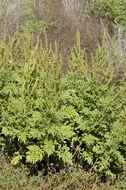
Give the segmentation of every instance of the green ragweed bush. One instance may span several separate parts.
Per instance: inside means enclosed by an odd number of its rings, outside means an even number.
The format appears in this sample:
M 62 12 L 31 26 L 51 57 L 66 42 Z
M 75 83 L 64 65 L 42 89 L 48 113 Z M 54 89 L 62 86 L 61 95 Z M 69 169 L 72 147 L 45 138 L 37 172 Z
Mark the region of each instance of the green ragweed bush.
M 63 78 L 62 73 L 62 62 L 61 57 L 57 51 L 57 45 L 54 52 L 48 44 L 46 34 L 45 37 L 45 42 L 44 46 L 39 38 L 35 40 L 33 34 L 23 34 L 22 36 L 17 33 L 12 37 L 0 41 L 0 109 L 0 143 L 3 150 L 13 157 L 11 163 L 15 165 L 23 161 L 23 163 L 29 163 L 34 165 L 38 164 L 48 169 L 55 166 L 59 169 L 66 163 L 69 165 L 76 163 L 85 168 L 92 168 L 92 170 L 101 174 L 112 175 L 125 164 L 126 150 L 126 97 L 126 85 L 125 80 L 120 81 L 116 75 L 116 65 L 113 65 L 113 58 L 111 59 L 107 45 L 105 45 L 105 36 L 102 45 L 97 48 L 96 55 L 92 55 L 92 63 L 88 64 L 87 57 L 85 50 L 81 50 L 80 43 L 79 31 L 77 31 L 77 43 L 71 50 L 71 54 L 69 58 L 69 65 L 68 72 Z
M 71 150 L 73 154 L 73 158 L 78 161 L 85 167 L 88 162 L 88 166 L 93 166 L 93 170 L 110 175 L 119 167 L 125 163 L 126 149 L 126 124 L 125 120 L 126 112 L 125 110 L 126 106 L 124 99 L 126 94 L 125 87 L 117 85 L 117 80 L 115 72 L 115 68 L 111 65 L 111 60 L 109 57 L 108 47 L 103 44 L 102 47 L 99 46 L 95 57 L 92 56 L 92 69 L 89 69 L 87 62 L 86 55 L 85 51 L 80 48 L 80 42 L 81 41 L 77 40 L 77 46 L 71 49 L 71 54 L 69 62 L 69 72 L 62 82 L 63 86 L 63 90 L 60 99 L 62 105 L 60 111 L 61 117 L 68 127 L 72 127 L 76 135 L 71 139 Z
M 58 98 L 60 91 L 61 87 L 60 80 L 62 74 L 61 69 L 62 63 L 61 56 L 58 56 L 56 44 L 55 47 L 56 48 L 55 52 L 52 51 L 51 46 L 49 48 L 45 37 L 45 47 L 43 47 L 41 41 L 37 40 L 36 45 L 31 34 L 27 34 L 20 37 L 15 36 L 9 39 L 8 43 L 7 45 L 6 41 L 1 41 L 0 56 L 0 65 L 1 69 L 0 80 L 0 92 L 1 114 L 0 126 L 2 141 L 4 137 L 5 148 L 10 154 L 14 155 L 12 162 L 14 164 L 18 164 L 22 159 L 29 163 L 35 164 L 38 162 L 44 161 L 46 167 L 49 163 L 51 158 L 55 162 L 56 159 L 62 160 L 66 163 L 72 163 L 72 156 L 66 143 L 66 139 L 68 140 L 73 134 L 72 130 L 61 123 L 56 114 L 58 103 Z

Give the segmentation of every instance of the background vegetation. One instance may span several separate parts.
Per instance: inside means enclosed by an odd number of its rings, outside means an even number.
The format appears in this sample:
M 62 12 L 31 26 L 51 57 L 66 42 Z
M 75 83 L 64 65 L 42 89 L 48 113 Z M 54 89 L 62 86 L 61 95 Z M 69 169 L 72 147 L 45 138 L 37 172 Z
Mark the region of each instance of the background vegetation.
M 102 16 L 107 17 L 112 20 L 114 24 L 118 25 L 122 25 L 120 26 L 125 27 L 126 25 L 126 1 L 124 0 L 107 0 L 109 1 L 105 0 L 95 0 L 93 3 L 93 7 L 95 15 L 96 14 L 98 14 Z

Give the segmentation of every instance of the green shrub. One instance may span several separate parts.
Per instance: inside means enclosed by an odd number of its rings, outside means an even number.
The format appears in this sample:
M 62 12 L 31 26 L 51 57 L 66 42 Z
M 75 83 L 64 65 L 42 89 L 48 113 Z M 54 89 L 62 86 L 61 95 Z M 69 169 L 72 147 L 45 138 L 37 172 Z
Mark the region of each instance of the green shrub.
M 71 141 L 71 150 L 75 159 L 80 160 L 80 164 L 84 166 L 88 163 L 96 171 L 100 173 L 112 174 L 116 169 L 125 163 L 126 149 L 126 128 L 125 126 L 126 122 L 125 117 L 126 111 L 125 109 L 126 105 L 125 98 L 126 94 L 125 87 L 117 85 L 117 81 L 116 77 L 115 68 L 111 64 L 111 60 L 109 57 L 108 47 L 103 44 L 102 47 L 98 47 L 95 58 L 92 55 L 92 59 L 91 70 L 87 63 L 86 55 L 85 51 L 81 50 L 79 40 L 77 40 L 77 46 L 71 49 L 71 53 L 69 71 L 67 75 L 63 80 L 63 91 L 60 97 L 61 106 L 60 113 L 60 117 L 62 118 L 62 122 L 65 122 L 68 127 L 72 127 L 75 133 L 75 134 Z
M 2 138 L 4 135 L 6 147 L 12 154 L 15 153 L 15 155 L 12 161 L 13 164 L 17 164 L 20 160 L 24 159 L 28 162 L 34 164 L 43 160 L 47 166 L 49 161 L 50 156 L 52 160 L 57 158 L 61 159 L 65 162 L 71 163 L 71 154 L 66 144 L 66 139 L 69 139 L 73 133 L 70 129 L 66 128 L 56 117 L 57 106 L 57 102 L 61 87 L 60 82 L 62 61 L 60 56 L 58 56 L 56 44 L 55 47 L 56 49 L 54 53 L 51 48 L 47 44 L 47 40 L 45 43 L 45 49 L 42 45 L 41 41 L 38 40 L 35 46 L 34 45 L 35 43 L 32 35 L 27 34 L 21 37 L 15 35 L 13 38 L 10 38 L 7 45 L 5 41 L 1 41 L 0 58 L 1 62 L 1 72 L 0 79 L 1 83 L 0 90 L 1 112 L 1 130 Z
M 61 56 L 58 55 L 56 43 L 54 52 L 48 44 L 46 34 L 45 37 L 45 44 L 43 48 L 40 38 L 34 40 L 34 36 L 31 34 L 18 35 L 18 31 L 11 39 L 9 36 L 6 43 L 6 38 L 0 42 L 0 105 L 1 103 L 0 117 L 1 147 L 13 157 L 11 163 L 15 165 L 21 162 L 30 163 L 36 166 L 37 163 L 44 167 L 49 169 L 52 165 L 61 168 L 65 163 L 70 164 L 77 163 L 84 167 L 92 168 L 92 170 L 104 175 L 113 175 L 117 169 L 122 167 L 125 163 L 126 149 L 126 130 L 125 126 L 126 122 L 126 87 L 125 80 L 120 83 L 116 75 L 116 69 L 109 55 L 108 47 L 105 44 L 105 34 L 102 45 L 98 47 L 95 57 L 92 54 L 92 63 L 88 64 L 85 50 L 81 50 L 80 43 L 79 30 L 77 33 L 77 44 L 71 50 L 71 54 L 69 60 L 69 72 L 62 78 L 62 63 Z
M 116 24 L 123 25 L 121 26 L 126 26 L 126 1 L 124 0 L 94 0 L 93 3 L 93 7 L 92 9 L 94 13 L 99 15 L 104 16 L 110 19 Z

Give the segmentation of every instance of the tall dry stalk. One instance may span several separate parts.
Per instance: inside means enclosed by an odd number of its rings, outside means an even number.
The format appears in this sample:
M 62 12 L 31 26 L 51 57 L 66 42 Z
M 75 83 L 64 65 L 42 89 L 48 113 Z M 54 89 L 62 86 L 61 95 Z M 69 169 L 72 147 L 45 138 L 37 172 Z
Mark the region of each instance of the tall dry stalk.
M 72 20 L 74 24 L 79 26 L 81 24 L 85 22 L 83 21 L 85 21 L 90 10 L 90 1 L 80 0 L 62 0 L 62 3 L 65 9 L 66 13 L 71 20 Z

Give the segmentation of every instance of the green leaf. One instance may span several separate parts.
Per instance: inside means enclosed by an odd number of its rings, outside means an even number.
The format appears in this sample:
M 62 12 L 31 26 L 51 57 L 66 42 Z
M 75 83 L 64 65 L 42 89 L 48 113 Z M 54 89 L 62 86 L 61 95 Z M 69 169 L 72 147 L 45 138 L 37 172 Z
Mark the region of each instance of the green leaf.
M 53 142 L 54 141 L 48 140 L 46 139 L 44 142 L 43 150 L 48 156 L 48 157 L 54 153 L 55 151 L 55 146 Z
M 65 144 L 63 147 L 59 146 L 59 148 L 57 152 L 58 157 L 64 161 L 64 162 L 69 164 L 73 164 L 72 161 L 72 154 L 70 152 L 69 146 L 68 148 Z
M 27 154 L 26 157 L 26 161 L 34 164 L 37 163 L 37 162 L 42 160 L 43 158 L 43 150 L 38 147 L 39 146 L 33 145 L 29 145 L 31 146 L 28 146 L 29 151 L 25 154 Z
M 93 158 L 92 154 L 82 150 L 81 152 L 81 156 L 82 156 L 84 160 L 88 162 L 88 164 L 93 165 Z
M 22 158 L 22 154 L 21 156 L 19 152 L 15 152 L 15 156 L 16 155 L 11 161 L 12 166 L 13 165 L 17 165 L 20 161 Z

